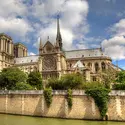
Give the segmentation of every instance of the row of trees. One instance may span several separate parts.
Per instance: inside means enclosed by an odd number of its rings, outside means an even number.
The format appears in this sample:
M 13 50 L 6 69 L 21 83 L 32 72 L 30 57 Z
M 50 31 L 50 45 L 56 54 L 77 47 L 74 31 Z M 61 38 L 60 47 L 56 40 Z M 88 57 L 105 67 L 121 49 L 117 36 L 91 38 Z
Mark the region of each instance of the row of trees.
M 56 78 L 50 78 L 46 86 L 48 88 L 50 87 L 55 90 L 60 90 L 77 89 L 84 89 L 101 87 L 110 88 L 111 83 L 118 83 L 113 85 L 113 89 L 125 89 L 125 71 L 122 71 L 115 74 L 110 72 L 111 71 L 106 71 L 106 73 L 100 74 L 100 76 L 102 80 L 101 82 L 97 81 L 98 82 L 86 82 L 83 76 L 79 74 L 69 74 L 63 75 L 60 79 Z M 39 90 L 43 89 L 42 80 L 41 74 L 39 72 L 35 71 L 28 74 L 28 75 L 22 71 L 18 68 L 14 67 L 10 67 L 12 68 L 7 68 L 2 70 L 2 72 L 0 72 L 0 89 L 15 90 Z
M 36 72 L 32 72 L 28 75 L 19 69 L 20 68 L 13 67 L 9 68 L 7 68 L 2 70 L 2 72 L 0 72 L 0 89 L 15 90 L 32 90 L 36 89 L 38 90 L 42 89 L 42 80 L 41 75 L 40 73 L 35 71 Z

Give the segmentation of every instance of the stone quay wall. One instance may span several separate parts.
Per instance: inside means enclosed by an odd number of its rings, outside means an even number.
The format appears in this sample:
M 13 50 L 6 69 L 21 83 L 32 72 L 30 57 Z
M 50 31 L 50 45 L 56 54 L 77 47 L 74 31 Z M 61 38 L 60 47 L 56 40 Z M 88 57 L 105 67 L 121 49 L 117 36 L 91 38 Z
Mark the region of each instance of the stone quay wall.
M 73 93 L 73 104 L 71 109 L 68 108 L 67 100 L 66 98 L 67 92 L 65 91 L 53 91 L 52 103 L 50 107 L 48 108 L 45 101 L 42 89 L 41 91 L 0 91 L 0 113 L 10 114 L 27 115 L 33 116 L 48 117 L 64 118 L 75 119 L 84 119 L 99 120 L 101 119 L 100 114 L 98 108 L 95 104 L 94 100 L 89 96 L 87 96 L 83 90 L 74 90 Z M 125 121 L 125 91 L 112 91 L 110 94 L 110 99 L 108 105 L 108 109 L 107 116 L 108 120 L 119 121 Z

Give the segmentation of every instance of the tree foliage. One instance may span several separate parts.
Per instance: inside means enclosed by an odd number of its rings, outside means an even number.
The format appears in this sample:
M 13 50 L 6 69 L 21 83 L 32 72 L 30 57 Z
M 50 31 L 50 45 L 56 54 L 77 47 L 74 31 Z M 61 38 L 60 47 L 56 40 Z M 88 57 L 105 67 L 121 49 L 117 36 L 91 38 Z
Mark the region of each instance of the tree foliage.
M 52 78 L 48 79 L 48 84 L 45 86 L 49 88 L 50 87 L 54 90 L 64 90 L 65 88 L 63 85 L 61 80 L 57 78 Z
M 114 84 L 113 87 L 114 90 L 125 90 L 125 83 L 121 83 L 117 84 Z
M 52 102 L 52 91 L 51 87 L 49 88 L 45 88 L 44 91 L 44 96 L 47 106 L 47 107 L 51 107 L 50 106 Z
M 117 77 L 116 82 L 121 83 L 125 83 L 125 71 L 122 71 L 117 73 Z
M 81 76 L 83 75 L 72 73 L 74 74 L 67 74 L 63 75 L 60 79 L 56 78 L 52 78 L 48 80 L 48 85 L 46 86 L 51 87 L 53 88 L 51 89 L 56 89 L 56 90 L 60 89 L 64 90 L 73 89 L 80 89 L 81 88 L 84 81 L 83 77 Z
M 105 86 L 102 82 L 94 81 L 92 82 L 87 82 L 83 83 L 82 88 L 83 89 L 85 90 L 90 89 L 100 88 L 104 88 Z
M 72 106 L 72 91 L 73 90 L 69 89 L 67 91 L 67 98 L 68 106 L 71 110 Z
M 30 74 L 28 76 L 27 83 L 30 84 L 30 85 L 38 90 L 41 90 L 43 88 L 42 83 L 42 79 L 41 74 L 37 71 L 32 71 L 34 72 L 30 72 Z
M 116 79 L 117 71 L 113 70 L 109 69 L 111 70 L 105 70 L 104 72 L 100 72 L 99 74 L 101 79 L 101 81 L 105 86 L 106 88 L 110 88 L 111 83 L 113 83 Z
M 16 90 L 33 90 L 33 87 L 30 85 L 29 84 L 20 82 L 21 83 L 17 83 L 15 89 Z
M 125 71 L 121 71 L 117 73 L 117 77 L 116 80 L 117 84 L 114 84 L 113 87 L 114 90 L 125 90 Z
M 12 68 L 7 68 L 2 70 L 2 72 L 0 72 L 0 87 L 1 89 L 5 89 L 5 88 L 9 90 L 14 89 L 15 89 L 16 83 L 20 82 L 21 84 L 21 82 L 25 83 L 27 78 L 27 75 L 22 71 L 18 68 L 14 67 L 10 67 Z

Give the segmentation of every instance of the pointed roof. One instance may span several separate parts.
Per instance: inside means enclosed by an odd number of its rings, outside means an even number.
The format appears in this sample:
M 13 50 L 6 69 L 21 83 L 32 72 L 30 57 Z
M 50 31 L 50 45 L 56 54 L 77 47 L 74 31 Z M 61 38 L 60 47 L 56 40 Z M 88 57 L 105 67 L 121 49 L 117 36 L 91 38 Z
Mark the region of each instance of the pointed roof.
M 48 41 L 44 44 L 43 48 L 44 48 L 48 45 L 52 46 L 53 47 L 54 47 L 52 43 L 49 41 Z
M 80 60 L 78 61 L 77 61 L 75 65 L 74 64 L 73 68 L 85 68 L 85 67 Z

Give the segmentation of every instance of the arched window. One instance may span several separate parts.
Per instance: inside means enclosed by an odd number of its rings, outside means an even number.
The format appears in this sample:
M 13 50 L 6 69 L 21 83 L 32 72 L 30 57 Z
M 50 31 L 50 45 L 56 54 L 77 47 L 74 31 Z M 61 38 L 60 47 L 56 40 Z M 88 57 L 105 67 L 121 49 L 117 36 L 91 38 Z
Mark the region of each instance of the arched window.
M 98 72 L 99 70 L 99 64 L 97 63 L 95 63 L 95 72 Z
M 105 71 L 106 67 L 105 63 L 103 62 L 101 63 L 102 71 Z
M 9 47 L 10 41 L 7 41 L 7 53 L 9 53 L 9 49 L 11 49 Z
M 89 69 L 90 68 L 92 67 L 92 63 L 89 62 L 88 65 Z
M 23 49 L 23 55 L 21 56 L 25 57 L 25 49 Z
M 72 65 L 70 62 L 70 67 L 71 69 Z
M 94 75 L 93 77 L 93 81 L 97 81 L 96 77 Z
M 83 66 L 85 66 L 85 63 L 83 63 Z
M 37 67 L 35 65 L 34 67 L 34 71 L 37 71 Z

